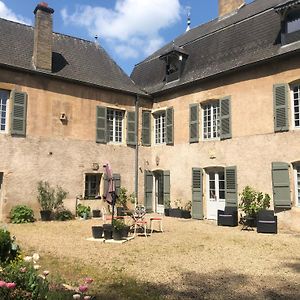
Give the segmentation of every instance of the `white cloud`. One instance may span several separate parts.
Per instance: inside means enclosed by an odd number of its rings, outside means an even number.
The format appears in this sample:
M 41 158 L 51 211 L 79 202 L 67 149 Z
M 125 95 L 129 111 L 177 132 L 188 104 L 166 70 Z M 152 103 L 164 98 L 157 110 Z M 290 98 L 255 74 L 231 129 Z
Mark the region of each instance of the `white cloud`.
M 85 5 L 77 6 L 73 13 L 69 13 L 66 8 L 60 11 L 65 24 L 74 25 L 85 28 L 92 37 L 96 35 L 100 36 L 100 40 L 105 39 L 114 50 L 119 57 L 126 58 L 136 58 L 150 54 L 162 46 L 165 42 L 163 38 L 160 34 L 160 30 L 164 29 L 173 25 L 180 19 L 180 15 L 181 9 L 179 0 L 117 0 L 114 9 L 109 9 L 99 6 L 94 7 Z
M 0 17 L 9 20 L 14 21 L 16 22 L 30 25 L 31 23 L 32 22 L 28 19 L 23 17 L 24 16 L 17 15 L 11 10 L 1 1 L 0 2 Z

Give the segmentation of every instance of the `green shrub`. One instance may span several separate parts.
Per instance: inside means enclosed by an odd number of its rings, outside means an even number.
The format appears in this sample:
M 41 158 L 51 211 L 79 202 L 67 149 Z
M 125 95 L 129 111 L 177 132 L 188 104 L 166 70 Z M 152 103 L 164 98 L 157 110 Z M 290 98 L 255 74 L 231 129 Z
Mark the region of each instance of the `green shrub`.
M 15 242 L 15 238 L 12 239 L 9 232 L 5 229 L 0 229 L 0 265 L 2 265 L 5 263 L 7 263 L 12 260 L 17 256 L 19 252 L 19 248 Z
M 12 223 L 17 223 L 17 224 L 21 223 L 25 223 L 34 222 L 35 221 L 34 217 L 34 213 L 32 209 L 29 207 L 25 205 L 18 205 L 14 207 L 13 207 L 10 212 L 10 218 Z
M 91 208 L 88 206 L 82 205 L 80 202 L 77 206 L 76 211 L 78 216 L 83 218 L 85 216 L 88 218 L 90 216 Z
M 55 219 L 55 220 L 62 221 L 70 220 L 74 219 L 74 216 L 70 210 L 64 208 L 61 208 L 57 209 L 57 210 L 54 215 Z

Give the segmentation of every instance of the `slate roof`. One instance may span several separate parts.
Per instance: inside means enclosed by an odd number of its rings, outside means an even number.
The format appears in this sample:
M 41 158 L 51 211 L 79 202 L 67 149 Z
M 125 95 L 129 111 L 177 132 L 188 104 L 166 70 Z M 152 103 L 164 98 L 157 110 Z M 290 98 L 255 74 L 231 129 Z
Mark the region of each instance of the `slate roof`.
M 280 40 L 280 17 L 273 8 L 279 5 L 291 1 L 283 0 L 257 0 L 244 6 L 235 14 L 223 19 L 216 19 L 188 31 L 174 40 L 175 45 L 184 49 L 189 55 L 182 74 L 179 80 L 169 83 L 164 82 L 165 74 L 165 66 L 163 61 L 158 58 L 167 51 L 173 42 L 166 45 L 162 48 L 151 55 L 142 62 L 136 65 L 131 75 L 131 77 L 138 85 L 149 93 L 154 95 L 169 90 L 230 71 L 288 53 L 300 50 L 300 45 L 291 44 L 287 46 L 281 47 Z
M 34 28 L 30 26 L 25 25 L 3 19 L 0 19 L 0 65 L 23 69 L 23 70 L 41 73 L 63 79 L 72 80 L 86 84 L 137 94 L 144 94 L 122 70 L 109 56 L 102 47 L 92 42 L 61 34 L 53 33 L 53 64 L 52 72 L 42 71 L 36 71 L 33 66 L 32 62 L 33 48 Z

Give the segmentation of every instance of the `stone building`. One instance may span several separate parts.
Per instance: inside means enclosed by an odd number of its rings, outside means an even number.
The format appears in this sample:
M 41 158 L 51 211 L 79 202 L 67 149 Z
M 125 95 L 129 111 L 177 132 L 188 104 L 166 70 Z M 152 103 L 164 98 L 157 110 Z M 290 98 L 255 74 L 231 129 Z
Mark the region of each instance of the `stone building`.
M 100 46 L 94 43 L 52 32 L 52 8 L 39 4 L 35 11 L 36 23 L 34 28 L 4 20 L 0 20 L 0 58 L 1 120 L 0 151 L 2 158 L 0 163 L 1 195 L 0 208 L 4 218 L 15 203 L 26 203 L 38 210 L 36 199 L 36 182 L 41 179 L 63 186 L 69 193 L 68 204 L 73 207 L 76 195 L 80 194 L 88 200 L 101 193 L 102 162 L 110 161 L 119 183 L 130 191 L 135 191 L 139 202 L 143 202 L 150 211 L 162 212 L 166 206 L 184 206 L 188 201 L 192 201 L 192 216 L 197 219 L 216 219 L 217 209 L 229 205 L 238 205 L 239 194 L 247 184 L 272 196 L 272 205 L 278 213 L 279 226 L 300 230 L 300 156 L 299 152 L 300 126 L 300 85 L 298 52 L 300 48 L 300 1 L 258 0 L 246 5 L 243 0 L 219 0 L 219 16 L 210 22 L 189 30 L 135 66 L 130 80 L 110 58 Z M 102 205 L 100 200 L 89 200 L 94 205 Z

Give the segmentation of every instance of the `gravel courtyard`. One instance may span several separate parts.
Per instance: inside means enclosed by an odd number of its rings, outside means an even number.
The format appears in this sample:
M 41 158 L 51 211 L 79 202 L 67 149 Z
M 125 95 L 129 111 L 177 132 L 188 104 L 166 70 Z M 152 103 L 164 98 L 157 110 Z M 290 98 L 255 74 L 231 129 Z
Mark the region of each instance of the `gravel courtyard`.
M 94 274 L 98 274 L 99 282 L 95 281 L 96 286 L 115 285 L 107 279 L 114 273 L 113 279 L 118 281 L 114 296 L 105 299 L 132 299 L 122 293 L 122 287 L 132 280 L 135 284 L 136 289 L 142 292 L 133 299 L 300 299 L 300 234 L 288 232 L 281 232 L 277 235 L 258 234 L 254 231 L 241 231 L 241 227 L 232 228 L 216 226 L 215 222 L 178 219 L 167 217 L 163 218 L 164 233 L 155 233 L 147 238 L 139 236 L 125 244 L 105 244 L 85 240 L 91 236 L 91 226 L 103 222 L 96 219 L 84 221 L 79 220 L 64 222 L 38 222 L 31 224 L 17 225 L 9 224 L 8 228 L 25 251 L 37 251 L 46 262 L 50 258 L 59 261 L 65 261 L 65 269 L 76 265 L 87 267 Z M 63 273 L 57 266 L 52 272 Z

